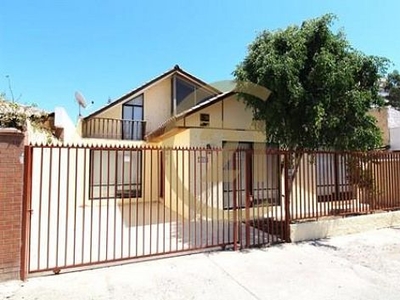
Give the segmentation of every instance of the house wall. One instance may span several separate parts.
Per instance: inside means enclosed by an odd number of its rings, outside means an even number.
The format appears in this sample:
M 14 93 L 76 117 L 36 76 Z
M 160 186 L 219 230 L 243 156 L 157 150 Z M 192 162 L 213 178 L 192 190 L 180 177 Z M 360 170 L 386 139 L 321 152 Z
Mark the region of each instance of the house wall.
M 177 126 L 192 127 L 200 127 L 200 114 L 209 114 L 210 120 L 209 128 L 210 128 L 241 130 L 258 130 L 256 124 L 253 120 L 253 115 L 251 110 L 247 108 L 245 104 L 237 99 L 238 98 L 234 95 L 219 102 L 204 108 L 197 112 L 189 115 L 178 122 Z
M 238 101 L 237 97 L 234 95 L 222 101 L 223 109 L 222 117 L 223 119 L 223 129 L 235 129 L 242 130 L 255 129 L 253 122 L 253 114 L 251 110 L 245 106 L 245 105 L 242 101 Z
M 23 189 L 23 164 L 24 142 L 24 135 L 16 130 L 12 129 L 0 129 L 0 281 L 15 279 L 19 278 L 21 255 L 20 257 L 21 245 L 22 219 Z
M 124 101 L 105 110 L 92 117 L 95 118 L 106 118 L 118 120 L 122 120 L 122 108 L 123 104 L 144 93 L 144 101 L 143 105 L 144 113 L 144 121 L 146 121 L 146 133 L 153 131 L 161 124 L 171 116 L 171 80 L 169 77 L 148 88 L 143 92 L 138 93 L 130 97 Z M 101 125 L 98 130 L 105 130 Z M 120 126 L 118 122 L 113 126 Z M 112 133 L 112 129 L 110 129 L 110 133 Z M 97 135 L 94 131 L 93 135 Z
M 167 139 L 163 140 L 162 145 L 168 147 L 192 147 L 191 150 L 184 151 L 185 154 L 179 153 L 177 156 L 172 154 L 166 156 L 166 166 L 165 185 L 167 193 L 164 199 L 166 206 L 173 210 L 177 210 L 180 215 L 189 216 L 195 206 L 202 214 L 217 215 L 229 217 L 231 212 L 222 213 L 223 207 L 223 182 L 224 180 L 223 167 L 226 162 L 222 151 L 223 141 L 230 142 L 250 142 L 265 147 L 265 139 L 264 134 L 258 131 L 242 131 L 217 129 L 204 127 L 187 129 Z M 254 188 L 262 186 L 261 182 L 267 180 L 272 177 L 272 173 L 268 174 L 263 170 L 257 168 L 253 173 Z M 253 166 L 267 165 L 265 155 L 260 153 L 253 156 Z M 278 193 L 275 191 L 260 191 L 266 197 L 272 197 L 272 193 Z M 274 185 L 272 178 L 268 183 L 264 183 L 264 186 Z M 208 143 L 213 149 L 207 151 L 206 149 Z M 231 177 L 236 175 L 233 172 Z M 194 150 L 197 146 L 198 150 Z
M 207 127 L 214 128 L 223 128 L 222 102 L 218 102 L 220 103 L 215 103 L 214 105 L 207 107 L 203 109 L 198 113 L 192 114 L 185 118 L 182 125 L 186 125 L 188 127 L 200 127 L 200 114 L 209 114 L 210 120 L 209 126 Z
M 156 85 L 152 86 L 144 92 L 144 119 L 146 122 L 146 133 L 150 132 L 154 130 L 169 118 L 171 117 L 171 78 L 169 77 L 163 80 Z

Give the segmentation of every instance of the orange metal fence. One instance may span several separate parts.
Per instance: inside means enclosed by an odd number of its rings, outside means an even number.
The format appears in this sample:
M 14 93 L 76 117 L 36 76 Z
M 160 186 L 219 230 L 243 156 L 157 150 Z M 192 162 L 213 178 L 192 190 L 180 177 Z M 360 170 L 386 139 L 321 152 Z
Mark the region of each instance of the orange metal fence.
M 184 149 L 116 147 L 46 146 L 27 146 L 25 153 L 27 168 L 25 191 L 26 211 L 29 217 L 26 233 L 28 244 L 25 264 L 27 273 L 49 271 L 58 272 L 63 269 L 132 259 L 193 251 L 218 247 L 231 247 L 238 249 L 288 240 L 283 200 L 281 194 L 284 189 L 281 179 L 280 152 L 255 153 L 250 150 L 197 149 L 193 148 Z
M 289 230 L 290 222 L 329 216 L 360 214 L 400 208 L 400 153 L 388 152 L 355 153 L 347 152 L 293 152 L 254 148 L 239 144 L 235 147 L 220 149 L 183 148 L 68 146 L 27 146 L 25 150 L 25 188 L 24 219 L 25 225 L 23 255 L 23 274 L 49 271 L 58 272 L 63 269 L 169 254 L 176 254 L 204 249 L 232 247 L 236 249 L 281 242 L 290 241 Z

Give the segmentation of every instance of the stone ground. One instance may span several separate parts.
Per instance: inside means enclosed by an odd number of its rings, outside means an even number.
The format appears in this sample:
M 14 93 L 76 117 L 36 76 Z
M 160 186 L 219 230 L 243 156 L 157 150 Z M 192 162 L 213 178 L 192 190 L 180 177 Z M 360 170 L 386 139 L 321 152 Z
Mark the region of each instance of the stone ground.
M 357 234 L 294 244 L 283 244 L 270 247 L 236 252 L 230 251 L 205 253 L 129 264 L 86 271 L 74 272 L 30 278 L 26 282 L 14 281 L 0 283 L 0 299 L 22 299 L 27 300 L 40 299 L 308 299 L 364 299 L 400 299 L 400 228 L 390 228 Z

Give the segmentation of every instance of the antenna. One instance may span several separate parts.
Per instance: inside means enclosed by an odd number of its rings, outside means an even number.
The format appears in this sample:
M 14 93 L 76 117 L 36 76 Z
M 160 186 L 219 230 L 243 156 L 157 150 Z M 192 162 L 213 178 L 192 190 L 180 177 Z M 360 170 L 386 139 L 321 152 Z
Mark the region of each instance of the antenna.
M 12 102 L 15 102 L 13 91 L 11 86 L 11 82 L 10 77 L 9 75 L 6 75 L 6 77 L 8 80 L 9 89 L 12 97 Z
M 81 117 L 81 107 L 86 108 L 87 104 L 86 105 L 86 101 L 83 95 L 78 91 L 76 91 L 75 94 L 75 99 L 78 104 L 79 110 L 79 117 Z

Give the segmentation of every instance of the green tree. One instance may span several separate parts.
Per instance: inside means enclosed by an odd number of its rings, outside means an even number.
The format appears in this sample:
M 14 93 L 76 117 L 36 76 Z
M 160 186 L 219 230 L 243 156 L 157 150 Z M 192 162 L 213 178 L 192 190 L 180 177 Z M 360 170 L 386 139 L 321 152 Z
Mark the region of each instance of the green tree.
M 379 94 L 379 80 L 386 71 L 388 59 L 372 56 L 368 56 L 352 48 L 341 30 L 335 34 L 330 28 L 335 18 L 331 13 L 318 18 L 306 21 L 300 26 L 290 26 L 283 30 L 261 32 L 249 47 L 247 55 L 234 72 L 238 85 L 242 82 L 249 82 L 268 88 L 272 93 L 266 102 L 245 93 L 239 93 L 239 97 L 253 110 L 254 119 L 264 121 L 267 140 L 283 148 L 293 150 L 309 149 L 362 150 L 372 149 L 380 146 L 382 140 L 380 130 L 376 127 L 376 119 L 366 113 L 372 108 L 384 106 L 384 100 Z
M 389 101 L 388 102 L 387 104 L 398 110 L 400 110 L 400 75 L 398 71 L 394 69 L 394 71 L 388 74 L 383 85 L 383 89 L 386 94 L 385 98 Z

